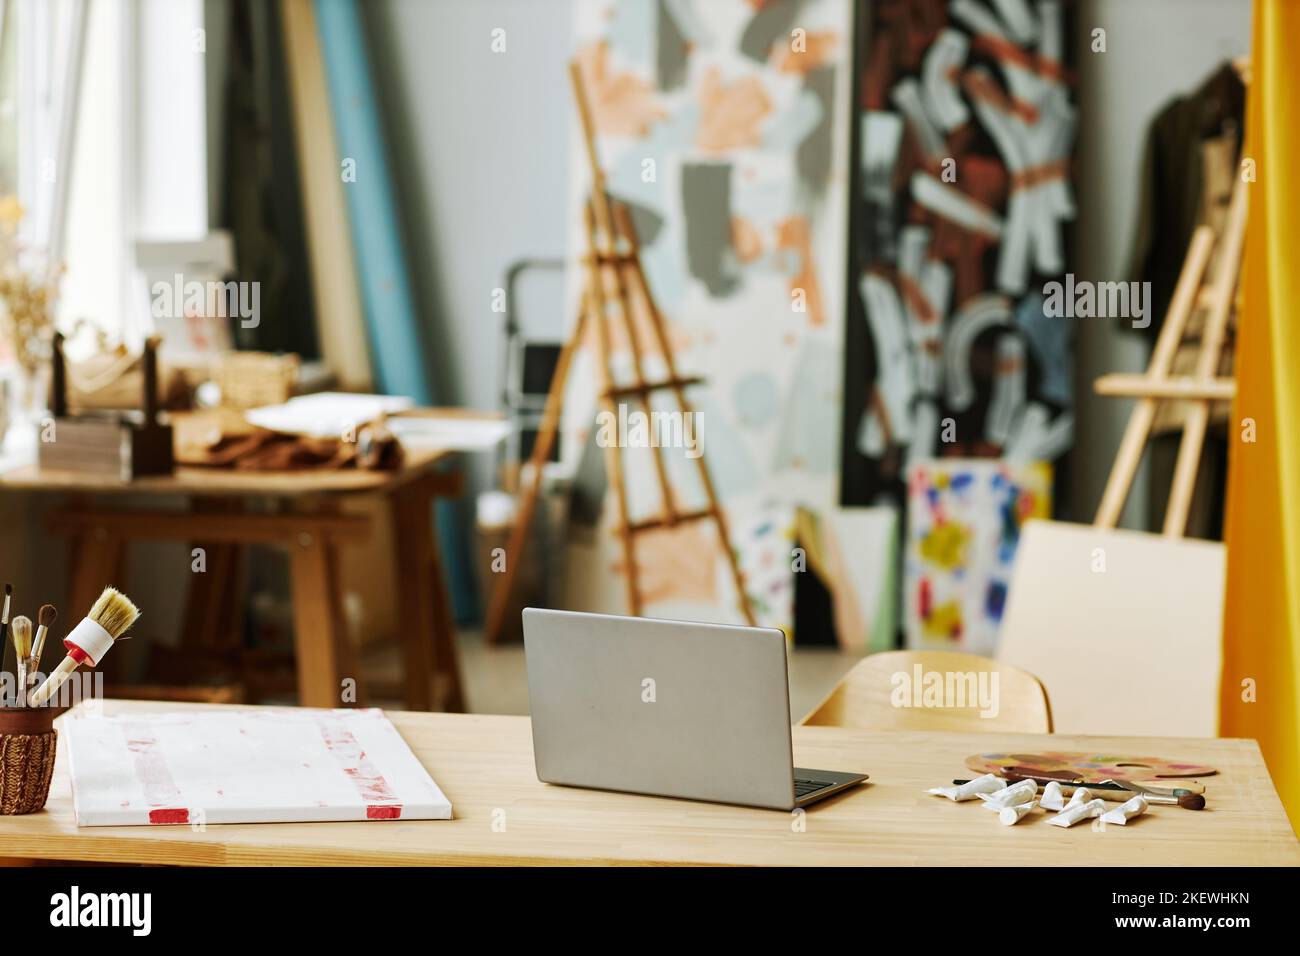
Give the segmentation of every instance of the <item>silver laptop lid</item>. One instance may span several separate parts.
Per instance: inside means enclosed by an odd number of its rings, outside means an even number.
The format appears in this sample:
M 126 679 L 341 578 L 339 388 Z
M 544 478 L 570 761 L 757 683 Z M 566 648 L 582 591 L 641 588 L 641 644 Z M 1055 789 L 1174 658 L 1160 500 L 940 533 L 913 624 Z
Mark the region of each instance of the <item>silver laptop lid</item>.
M 786 809 L 793 807 L 792 758 L 785 639 L 780 630 L 530 609 L 522 611 L 536 767 L 539 780 L 552 783 Z

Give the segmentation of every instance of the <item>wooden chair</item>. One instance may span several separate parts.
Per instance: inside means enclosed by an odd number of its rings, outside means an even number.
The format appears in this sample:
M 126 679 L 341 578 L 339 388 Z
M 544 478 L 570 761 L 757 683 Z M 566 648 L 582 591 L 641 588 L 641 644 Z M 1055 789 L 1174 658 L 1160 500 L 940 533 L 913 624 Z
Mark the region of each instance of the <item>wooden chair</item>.
M 1015 733 L 1052 733 L 1051 710 L 1044 687 L 1031 673 L 979 656 L 954 652 L 905 650 L 872 654 L 855 665 L 822 702 L 799 723 L 876 730 L 920 730 Z M 925 690 L 929 674 L 938 674 L 943 680 L 945 706 L 927 705 Z M 987 717 L 982 711 L 977 691 L 981 685 L 997 705 L 989 708 Z

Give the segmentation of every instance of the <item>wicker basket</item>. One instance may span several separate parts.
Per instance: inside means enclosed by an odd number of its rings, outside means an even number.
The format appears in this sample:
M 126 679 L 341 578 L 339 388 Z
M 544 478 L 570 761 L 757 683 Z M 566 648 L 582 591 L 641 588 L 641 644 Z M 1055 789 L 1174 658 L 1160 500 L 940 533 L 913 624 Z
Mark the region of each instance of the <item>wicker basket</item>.
M 48 796 L 56 756 L 57 734 L 51 724 L 62 709 L 51 707 L 33 708 L 0 708 L 0 815 L 14 815 L 32 813 L 44 807 Z
M 296 354 L 281 355 L 256 352 L 230 352 L 220 357 L 215 370 L 215 380 L 220 385 L 222 406 L 240 410 L 284 403 L 292 395 L 298 376 L 300 360 Z

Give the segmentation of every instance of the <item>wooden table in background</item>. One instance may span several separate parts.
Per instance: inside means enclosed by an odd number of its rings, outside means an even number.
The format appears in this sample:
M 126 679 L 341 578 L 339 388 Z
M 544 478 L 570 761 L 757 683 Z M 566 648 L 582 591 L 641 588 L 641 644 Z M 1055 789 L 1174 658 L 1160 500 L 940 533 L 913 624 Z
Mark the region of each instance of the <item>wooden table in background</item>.
M 204 831 L 185 827 L 76 827 L 64 747 L 60 750 L 48 806 L 36 815 L 0 818 L 0 853 L 13 857 L 130 863 L 216 865 L 469 864 L 1050 865 L 1066 867 L 1085 865 L 1300 865 L 1300 850 L 1254 741 L 1237 739 L 1138 738 L 857 731 L 830 727 L 795 727 L 794 758 L 801 767 L 868 772 L 869 783 L 807 808 L 799 827 L 792 813 L 545 785 L 536 781 L 528 718 L 394 712 L 390 718 L 453 804 L 453 820 L 208 826 Z M 953 803 L 922 791 L 965 775 L 964 757 L 993 748 L 1014 751 L 1057 749 L 1154 754 L 1217 766 L 1221 773 L 1206 779 L 1208 807 L 1199 813 L 1160 805 L 1126 827 L 1051 827 L 1040 810 L 1011 828 L 976 803 Z M 105 709 L 162 710 L 206 706 L 109 702 Z
M 436 537 L 432 505 L 434 497 L 459 495 L 463 476 L 439 470 L 449 452 L 413 451 L 398 471 L 314 469 L 290 472 L 243 472 L 217 468 L 178 467 L 172 475 L 140 478 L 133 481 L 25 466 L 0 474 L 0 490 L 68 494 L 70 506 L 51 515 L 51 531 L 70 537 L 71 579 L 67 606 L 85 614 L 105 584 L 122 581 L 128 543 L 141 540 L 185 541 L 204 548 L 208 571 L 194 577 L 182 635 L 188 646 L 209 647 L 237 631 L 240 609 L 233 598 L 239 549 L 250 544 L 279 545 L 289 552 L 293 598 L 295 660 L 299 701 L 307 706 L 339 706 L 343 678 L 361 679 L 342 619 L 338 548 L 368 536 L 370 523 L 366 517 L 341 513 L 340 504 L 346 495 L 382 495 L 393 520 L 396 579 L 392 585 L 400 609 L 405 706 L 417 710 L 465 708 L 452 617 Z M 121 502 L 126 495 L 174 498 L 190 504 L 190 510 L 141 509 Z M 279 514 L 246 511 L 246 502 L 258 498 L 279 502 Z

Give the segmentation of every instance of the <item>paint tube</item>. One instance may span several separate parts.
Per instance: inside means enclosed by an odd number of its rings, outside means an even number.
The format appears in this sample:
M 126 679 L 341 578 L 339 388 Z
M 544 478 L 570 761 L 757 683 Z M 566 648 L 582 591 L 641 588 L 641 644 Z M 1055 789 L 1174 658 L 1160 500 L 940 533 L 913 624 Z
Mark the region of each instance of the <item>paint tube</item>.
M 998 817 L 1001 824 L 1009 826 L 1016 824 L 1036 806 L 1036 801 L 1031 800 L 1027 803 L 1000 808 Z
M 1042 796 L 1039 802 L 1044 809 L 1059 811 L 1065 808 L 1066 803 L 1060 783 L 1056 781 L 1049 781 L 1045 786 Z
M 1005 781 L 992 774 L 986 774 L 959 786 L 929 788 L 926 793 L 943 796 L 956 802 L 976 799 L 977 795 L 990 793 L 1002 790 L 1007 786 Z
M 990 795 L 984 794 L 979 795 L 980 799 L 984 800 L 986 808 L 996 810 L 1021 804 L 1034 800 L 1037 795 L 1038 786 L 1036 781 L 1025 779 Z
M 1127 821 L 1142 814 L 1147 810 L 1148 803 L 1140 793 L 1119 806 L 1104 813 L 1101 817 L 1102 823 L 1111 824 L 1126 825 Z
M 1084 787 L 1077 787 L 1074 791 L 1069 801 L 1065 805 L 1064 809 L 1069 809 L 1075 806 L 1089 802 L 1092 798 L 1089 790 Z
M 1069 827 L 1082 820 L 1098 817 L 1105 812 L 1106 803 L 1100 799 L 1095 799 L 1088 802 L 1067 807 L 1048 822 L 1053 825 L 1064 827 Z

